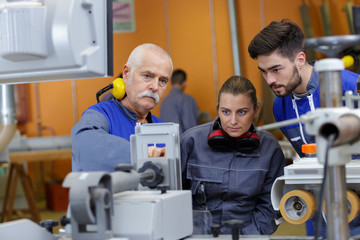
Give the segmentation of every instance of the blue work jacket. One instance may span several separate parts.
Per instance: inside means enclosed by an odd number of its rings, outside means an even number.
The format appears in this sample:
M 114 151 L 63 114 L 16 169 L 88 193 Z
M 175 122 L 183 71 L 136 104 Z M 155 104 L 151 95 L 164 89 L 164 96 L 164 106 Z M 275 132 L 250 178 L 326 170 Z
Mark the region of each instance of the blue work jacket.
M 114 166 L 120 163 L 131 163 L 130 148 L 130 135 L 134 134 L 137 120 L 137 115 L 122 105 L 119 100 L 113 98 L 112 100 L 99 103 L 89 107 L 83 114 L 79 122 L 75 124 L 71 131 L 72 149 L 72 171 L 114 171 Z M 163 121 L 154 116 L 149 112 L 147 119 L 149 123 L 158 123 Z
M 301 98 L 295 98 L 292 93 L 286 97 L 276 97 L 273 106 L 273 113 L 275 118 L 277 122 L 293 119 L 299 118 L 301 115 L 305 114 L 311 110 L 311 105 L 315 109 L 320 107 L 319 79 L 318 73 L 313 69 L 311 77 L 307 86 L 308 95 Z M 308 143 L 315 143 L 315 135 L 310 135 L 306 132 L 303 123 L 300 127 L 300 124 L 296 124 L 280 128 L 286 137 L 290 142 L 300 157 L 305 157 L 301 150 L 301 145 Z M 341 71 L 342 85 L 343 96 L 346 91 L 350 90 L 354 92 L 356 89 L 356 82 L 359 76 L 359 75 L 350 71 L 345 70 Z M 298 111 L 298 115 L 297 117 L 296 111 Z

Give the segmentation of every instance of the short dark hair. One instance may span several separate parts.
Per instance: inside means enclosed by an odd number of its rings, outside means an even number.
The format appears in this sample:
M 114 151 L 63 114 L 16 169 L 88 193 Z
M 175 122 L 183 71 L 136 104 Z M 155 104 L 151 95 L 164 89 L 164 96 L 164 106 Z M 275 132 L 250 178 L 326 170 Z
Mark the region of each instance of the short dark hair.
M 180 69 L 177 69 L 173 71 L 171 78 L 171 83 L 174 84 L 180 84 L 180 85 L 184 82 L 186 81 L 186 77 L 187 77 L 185 72 L 184 71 Z
M 300 27 L 296 24 L 287 19 L 284 19 L 280 21 L 273 21 L 266 27 L 257 34 L 252 40 L 248 47 L 248 51 L 251 58 L 256 59 L 260 55 L 266 55 L 271 53 L 277 50 L 283 56 L 288 58 L 293 61 L 295 59 L 297 52 L 305 52 L 304 45 L 304 36 L 303 32 Z
M 255 88 L 251 81 L 244 77 L 240 76 L 233 76 L 228 79 L 225 82 L 222 86 L 219 92 L 218 97 L 217 106 L 217 110 L 219 109 L 219 105 L 220 99 L 222 93 L 229 93 L 234 95 L 235 96 L 239 94 L 246 94 L 250 97 L 255 109 L 256 109 L 257 105 L 256 89 Z

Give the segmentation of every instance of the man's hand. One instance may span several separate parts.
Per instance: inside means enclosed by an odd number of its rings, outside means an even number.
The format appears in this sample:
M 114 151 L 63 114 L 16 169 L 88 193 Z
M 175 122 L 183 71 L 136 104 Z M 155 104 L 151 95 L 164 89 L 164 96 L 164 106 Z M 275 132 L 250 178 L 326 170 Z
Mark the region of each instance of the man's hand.
M 149 146 L 148 149 L 148 157 L 165 157 L 166 155 L 166 147 L 161 148 L 154 146 Z

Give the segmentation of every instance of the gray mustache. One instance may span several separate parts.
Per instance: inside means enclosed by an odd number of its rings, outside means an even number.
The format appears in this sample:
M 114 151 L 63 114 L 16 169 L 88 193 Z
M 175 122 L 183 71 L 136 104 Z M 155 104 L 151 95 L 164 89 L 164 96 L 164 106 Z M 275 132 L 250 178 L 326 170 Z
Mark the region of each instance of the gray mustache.
M 139 98 L 148 97 L 150 97 L 154 99 L 156 104 L 160 101 L 160 98 L 157 93 L 156 93 L 152 91 L 148 90 L 148 91 L 143 92 L 138 95 Z

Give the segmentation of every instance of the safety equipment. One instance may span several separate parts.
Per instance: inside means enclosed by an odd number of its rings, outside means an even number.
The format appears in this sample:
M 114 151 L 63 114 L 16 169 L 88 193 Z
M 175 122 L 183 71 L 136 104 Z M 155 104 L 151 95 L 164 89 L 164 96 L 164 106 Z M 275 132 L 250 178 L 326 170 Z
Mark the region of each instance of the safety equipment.
M 245 153 L 249 153 L 254 151 L 258 149 L 260 145 L 259 137 L 256 133 L 255 127 L 252 124 L 248 132 L 245 133 L 238 137 L 231 137 L 223 130 L 221 126 L 220 120 L 221 119 L 217 118 L 214 123 L 211 131 L 208 136 L 208 144 L 212 149 L 223 152 L 232 151 L 234 150 L 240 152 Z
M 100 102 L 99 98 L 102 94 L 111 89 L 111 92 L 113 96 L 117 99 L 121 100 L 125 95 L 125 86 L 124 82 L 122 78 L 116 78 L 114 81 L 107 86 L 103 88 L 96 93 L 96 98 L 98 103 Z
M 344 63 L 345 68 L 348 68 L 354 65 L 355 61 L 355 58 L 353 56 L 349 55 L 344 55 L 346 56 L 342 57 L 342 59 Z

